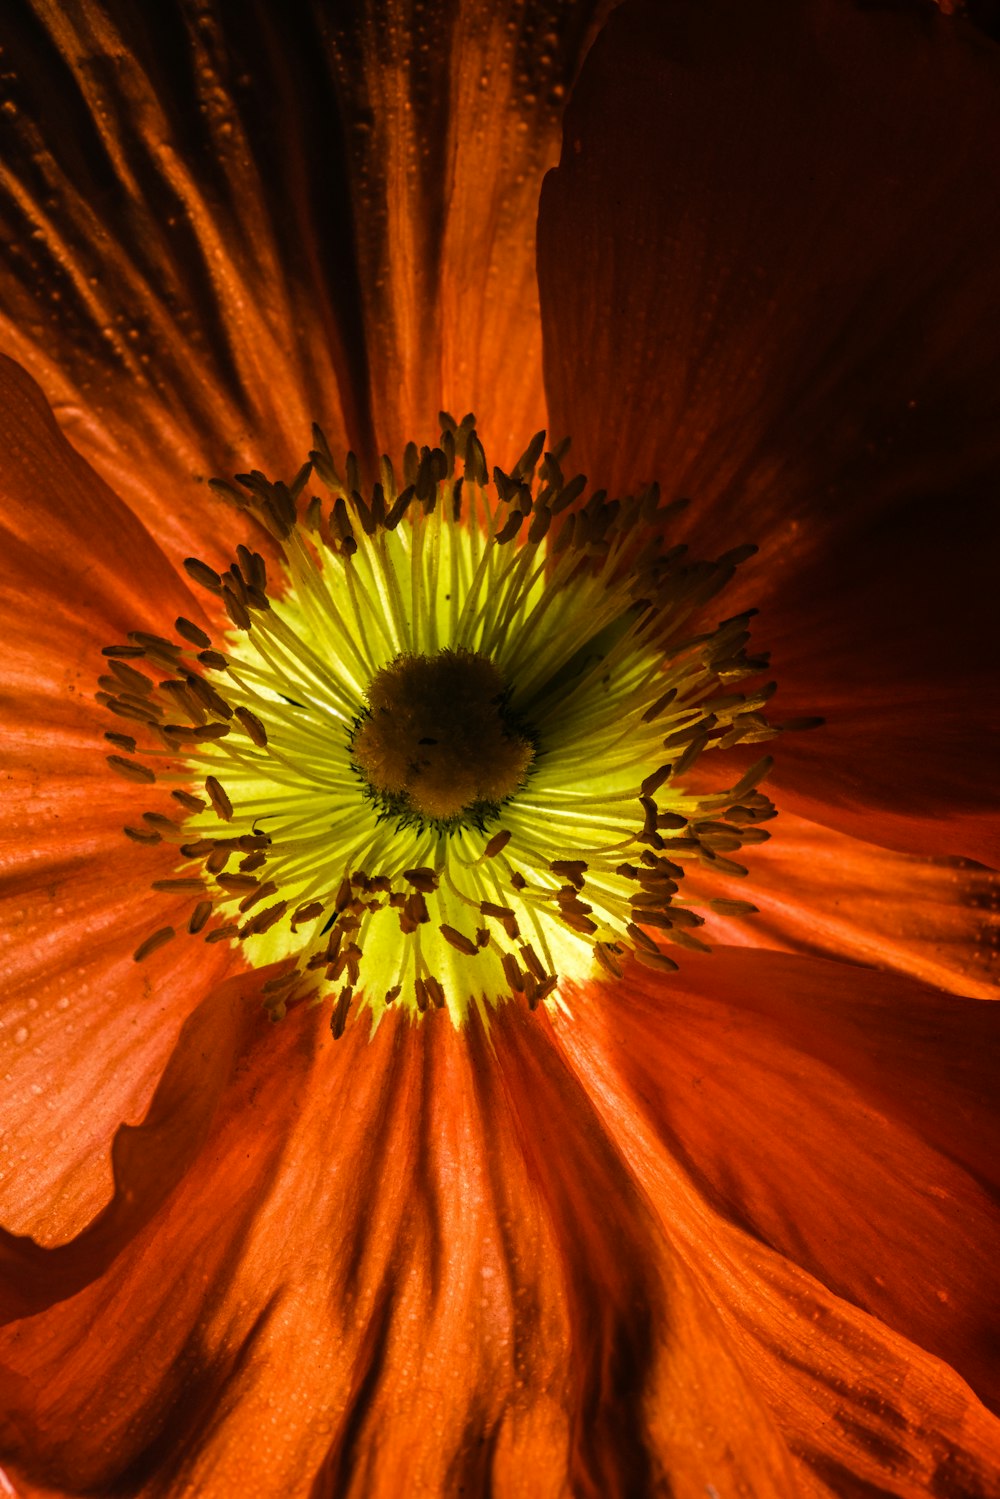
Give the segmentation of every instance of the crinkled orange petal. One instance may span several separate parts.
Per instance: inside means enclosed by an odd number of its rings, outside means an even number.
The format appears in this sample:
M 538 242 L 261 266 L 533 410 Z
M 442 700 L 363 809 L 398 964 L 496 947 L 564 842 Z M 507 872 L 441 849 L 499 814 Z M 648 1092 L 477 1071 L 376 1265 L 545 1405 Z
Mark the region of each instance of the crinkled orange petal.
M 323 422 L 338 449 L 349 427 L 361 442 L 367 428 L 351 254 L 345 250 L 345 193 L 333 98 L 317 23 L 302 6 L 240 6 L 237 25 L 224 25 L 221 5 L 136 7 L 125 0 L 67 6 L 35 0 L 32 19 L 9 17 L 4 36 L 7 98 L 0 124 L 0 220 L 10 252 L 0 270 L 0 347 L 19 358 L 41 382 L 78 448 L 148 522 L 171 552 L 208 551 L 212 557 L 241 536 L 237 519 L 205 487 L 205 478 L 255 466 L 289 479 L 306 456 L 312 420 Z
M 151 880 L 174 872 L 168 850 L 136 847 L 121 831 L 168 798 L 156 788 L 123 782 L 106 765 L 105 729 L 127 727 L 92 701 L 104 662 L 99 648 L 134 626 L 169 629 L 176 613 L 199 616 L 199 606 L 137 519 L 68 445 L 36 385 L 12 362 L 0 359 L 0 629 L 6 646 L 0 706 L 4 783 L 0 894 L 4 1001 L 0 1032 L 0 1074 L 5 1076 L 0 1221 L 56 1239 L 74 1231 L 106 1200 L 110 1188 L 106 1150 L 117 1124 L 143 1110 L 185 1015 L 231 963 L 233 955 L 194 941 L 137 967 L 130 956 L 147 935 L 168 924 L 185 925 L 190 909 L 149 890 Z
M 834 957 L 899 972 L 954 993 L 987 999 L 997 997 L 1000 971 L 1000 874 L 965 860 L 898 853 L 803 819 L 786 810 L 778 796 L 779 820 L 769 825 L 773 838 L 763 846 L 745 848 L 738 857 L 750 871 L 748 879 L 715 876 L 709 894 L 753 902 L 758 914 L 741 917 L 712 913 L 710 935 L 714 941 Z M 687 884 L 702 887 L 701 871 L 690 873 Z
M 249 1030 L 264 1026 L 259 1006 L 260 986 L 272 969 L 250 976 L 239 975 L 214 988 L 186 1020 L 142 1123 L 122 1126 L 116 1131 L 111 1152 L 113 1195 L 101 1212 L 75 1237 L 62 1244 L 44 1247 L 31 1237 L 0 1230 L 0 1319 L 5 1325 L 59 1305 L 102 1277 L 157 1213 L 199 1156 Z
M 832 3 L 779 0 L 766 10 L 731 0 L 624 5 L 591 51 L 567 114 L 563 157 L 542 191 L 538 255 L 552 424 L 574 434 L 574 460 L 611 491 L 659 478 L 669 496 L 692 496 L 690 534 L 702 553 L 752 540 L 762 547 L 729 600 L 763 607 L 758 639 L 772 649 L 781 716 L 826 715 L 828 728 L 790 739 L 775 778 L 803 813 L 890 847 L 997 858 L 1000 803 L 991 747 L 997 731 L 991 560 L 997 551 L 995 491 L 1000 460 L 1000 409 L 992 329 L 1000 312 L 993 243 L 1000 230 L 1000 181 L 993 167 L 1000 117 L 1000 54 L 992 44 L 941 18 Z
M 688 964 L 669 987 L 629 981 L 609 1022 L 595 1006 L 579 1019 L 584 1031 L 594 1023 L 606 1032 L 616 1066 L 656 1120 L 663 1141 L 716 1208 L 842 1294 L 956 1367 L 981 1395 L 1000 1406 L 1000 1380 L 993 1353 L 1000 1326 L 1000 1295 L 993 1271 L 1000 1248 L 1000 1208 L 972 1173 L 920 1130 L 920 1113 L 902 1120 L 852 1072 L 850 1058 L 808 1051 L 772 1007 L 763 1014 L 743 997 L 767 988 L 808 1014 L 817 1031 L 843 1037 L 845 1019 L 836 1006 L 847 985 L 862 996 L 849 1013 L 881 1012 L 888 1032 L 897 1006 L 923 1043 L 900 1060 L 926 1113 L 957 1101 L 952 1066 L 956 1048 L 1000 1041 L 1000 1009 L 949 997 L 902 978 L 853 970 L 820 960 L 719 948 L 708 960 Z M 988 1063 L 972 1057 L 959 1078 L 963 1128 L 971 1135 L 995 1129 Z M 877 1048 L 875 1037 L 854 1033 L 856 1046 Z M 939 1047 L 936 1032 L 944 1031 L 950 1042 Z
M 107 1200 L 110 1190 L 107 1150 L 117 1125 L 143 1113 L 184 1020 L 199 998 L 235 967 L 232 950 L 183 935 L 139 966 L 131 954 L 151 933 L 171 924 L 184 935 L 191 906 L 149 891 L 149 880 L 173 873 L 170 864 L 154 863 L 155 850 L 128 850 L 119 822 L 102 834 L 94 832 L 89 854 L 49 859 L 0 879 L 0 927 L 5 937 L 3 1026 L 0 1030 L 0 1068 L 4 1077 L 3 1136 L 0 1146 L 0 1223 L 54 1242 L 78 1230 Z
M 562 104 L 594 28 L 610 10 L 610 0 L 590 0 L 572 7 L 479 0 L 416 7 L 392 0 L 384 6 L 350 4 L 329 31 L 344 118 L 372 405 L 380 447 L 394 456 L 408 440 L 427 441 L 436 438 L 438 410 L 475 411 L 492 461 L 513 464 L 532 433 L 546 425 L 535 260 L 535 225 L 542 174 L 557 160 Z
M 81 664 L 94 673 L 86 682 L 88 693 L 100 667 L 99 648 L 135 628 L 164 629 L 180 611 L 197 618 L 201 611 L 185 582 L 148 530 L 65 439 L 39 386 L 15 361 L 0 356 L 0 572 L 6 648 L 6 681 L 19 688 L 41 678 L 41 685 L 78 689 Z
M 943 1493 L 989 1499 L 1000 1480 L 1000 1426 L 964 1383 L 996 1399 L 997 1257 L 1000 1212 L 975 1175 L 984 1158 L 998 1161 L 992 1070 L 1000 1015 L 993 1006 L 943 996 L 902 979 L 776 954 L 719 951 L 662 986 L 623 984 L 598 1005 L 581 1000 L 575 1020 L 559 1025 L 560 1043 L 591 1091 L 608 1129 L 652 1200 L 674 1247 L 714 1300 L 723 1327 L 740 1342 L 743 1357 L 787 1443 L 835 1495 L 875 1491 L 904 1496 Z M 971 1161 L 951 1158 L 956 1138 Z
M 294 1017 L 254 1038 L 251 1025 L 208 1139 L 191 1170 L 101 1280 L 0 1335 L 4 1451 L 12 1479 L 26 1494 L 88 1488 L 153 1494 L 165 1484 L 207 1493 L 297 1493 L 371 1499 L 490 1491 L 501 1499 L 556 1499 L 568 1492 L 622 1498 L 669 1491 L 680 1499 L 702 1499 L 707 1481 L 776 1499 L 808 1490 L 808 1473 L 786 1443 L 741 1344 L 706 1290 L 702 1272 L 682 1262 L 614 1145 L 579 1080 L 558 1056 L 547 1024 L 507 1006 L 494 1017 L 488 1041 L 476 1022 L 463 1036 L 436 1014 L 418 1028 L 389 1016 L 370 1044 L 364 1025 L 314 1047 L 313 1021 Z M 205 1067 L 210 1091 L 218 1083 L 213 1050 Z

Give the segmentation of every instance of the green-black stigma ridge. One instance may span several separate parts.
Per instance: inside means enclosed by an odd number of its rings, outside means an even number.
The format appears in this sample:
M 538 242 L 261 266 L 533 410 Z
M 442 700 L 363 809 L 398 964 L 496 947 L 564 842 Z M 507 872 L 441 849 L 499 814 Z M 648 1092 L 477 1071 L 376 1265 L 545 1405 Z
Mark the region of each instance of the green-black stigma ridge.
M 456 1024 L 505 1000 L 568 1009 L 571 989 L 593 978 L 620 979 L 629 961 L 666 973 L 678 966 L 665 947 L 703 950 L 701 906 L 735 917 L 755 912 L 749 902 L 711 896 L 711 877 L 747 874 L 731 855 L 767 838 L 774 807 L 758 787 L 772 764 L 766 755 L 726 791 L 695 791 L 683 779 L 705 752 L 770 739 L 779 731 L 762 713 L 775 684 L 735 688 L 766 670 L 767 656 L 748 654 L 750 611 L 705 628 L 702 613 L 755 548 L 743 545 L 710 562 L 692 561 L 667 533 L 684 500 L 663 504 L 657 484 L 617 501 L 562 472 L 568 442 L 547 453 L 539 432 L 509 474 L 489 467 L 473 419 L 442 416 L 439 446 L 405 449 L 401 485 L 387 457 L 367 499 L 353 453 L 342 476 L 318 427 L 313 451 L 290 485 L 254 472 L 211 487 L 268 535 L 274 562 L 243 544 L 226 573 L 188 558 L 186 572 L 214 598 L 222 629 L 216 641 L 194 621 L 178 618 L 175 639 L 138 631 L 111 647 L 97 698 L 130 729 L 109 734 L 111 767 L 127 779 L 164 789 L 170 800 L 123 831 L 135 842 L 170 846 L 171 868 L 152 888 L 191 899 L 189 934 L 239 947 L 249 965 L 283 964 L 264 985 L 264 1006 L 275 1021 L 293 1005 L 331 1000 L 333 1036 L 342 1035 L 350 1012 L 447 1009 Z M 177 935 L 163 926 L 134 952 L 140 962 Z M 306 494 L 314 474 L 327 494 Z

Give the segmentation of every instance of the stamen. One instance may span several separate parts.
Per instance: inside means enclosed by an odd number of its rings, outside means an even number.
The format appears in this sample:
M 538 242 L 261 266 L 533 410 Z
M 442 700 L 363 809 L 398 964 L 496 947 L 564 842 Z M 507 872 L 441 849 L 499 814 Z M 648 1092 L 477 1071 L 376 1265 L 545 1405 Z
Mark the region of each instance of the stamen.
M 767 657 L 747 655 L 749 614 L 711 625 L 706 612 L 751 548 L 736 547 L 713 562 L 692 562 L 666 533 L 682 502 L 663 503 L 657 485 L 617 500 L 561 472 L 567 445 L 545 452 L 545 433 L 535 434 L 510 474 L 490 467 L 472 419 L 443 418 L 439 447 L 406 447 L 400 489 L 388 458 L 365 497 L 357 458 L 347 454 L 342 477 L 319 428 L 310 460 L 287 486 L 255 471 L 211 488 L 269 533 L 277 562 L 241 545 L 225 573 L 189 557 L 187 575 L 205 591 L 215 637 L 186 617 L 176 619 L 177 641 L 139 630 L 106 649 L 98 699 L 132 731 L 106 733 L 116 774 L 163 790 L 181 820 L 154 809 L 124 833 L 135 842 L 172 849 L 154 890 L 193 898 L 188 935 L 238 945 L 248 963 L 288 965 L 263 987 L 269 1017 L 328 998 L 335 1038 L 365 1009 L 375 1021 L 392 1005 L 418 1017 L 445 1007 L 455 1022 L 506 1000 L 568 1008 L 581 980 L 618 981 L 633 961 L 663 974 L 678 967 L 663 945 L 703 951 L 701 908 L 737 920 L 754 914 L 753 904 L 712 894 L 713 878 L 746 875 L 733 853 L 765 839 L 774 808 L 757 788 L 772 764 L 763 757 L 728 791 L 695 792 L 685 780 L 712 750 L 769 739 L 778 732 L 763 714 L 774 684 L 738 689 L 766 668 Z M 139 962 L 175 936 L 166 926 L 135 950 Z M 326 494 L 306 492 L 315 473 Z

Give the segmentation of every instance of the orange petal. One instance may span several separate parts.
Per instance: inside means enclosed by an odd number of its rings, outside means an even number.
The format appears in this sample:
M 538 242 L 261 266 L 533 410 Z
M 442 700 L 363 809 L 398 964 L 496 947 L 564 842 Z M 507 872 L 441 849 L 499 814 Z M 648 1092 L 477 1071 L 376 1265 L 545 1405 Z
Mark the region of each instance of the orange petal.
M 836 957 L 902 973 L 951 992 L 979 998 L 996 998 L 1000 947 L 1000 875 L 965 860 L 912 856 L 888 850 L 805 820 L 785 810 L 779 796 L 780 818 L 770 825 L 772 841 L 739 855 L 750 871 L 749 880 L 716 877 L 706 894 L 751 901 L 759 912 L 744 918 L 711 915 L 711 935 L 717 942 Z M 691 891 L 704 885 L 701 870 L 687 876 Z
M 1000 71 L 995 50 L 948 21 L 846 5 L 779 3 L 765 13 L 730 0 L 693 4 L 622 6 L 591 53 L 567 115 L 563 158 L 542 192 L 539 251 L 548 394 L 554 425 L 574 432 L 576 458 L 598 483 L 625 488 L 656 476 L 675 494 L 693 495 L 691 533 L 698 548 L 723 549 L 750 539 L 762 547 L 731 602 L 765 606 L 758 639 L 772 649 L 783 714 L 824 714 L 827 729 L 790 740 L 775 777 L 803 814 L 891 847 L 1000 859 L 1000 799 L 990 751 L 997 732 L 992 612 L 1000 422 L 991 329 L 1000 311 L 990 235 L 1000 233 L 1000 187 L 991 163 L 1000 112 Z M 614 371 L 613 379 L 580 378 L 582 350 L 592 371 Z
M 636 1098 L 613 1042 L 622 1011 L 614 1006 L 559 1031 L 574 1070 L 561 1063 L 547 1025 L 507 1007 L 493 1019 L 490 1044 L 477 1028 L 458 1036 L 448 1024 L 385 1022 L 370 1045 L 360 1027 L 314 1051 L 314 1032 L 294 1017 L 261 1036 L 244 1027 L 235 1069 L 196 1164 L 100 1280 L 2 1336 L 4 1435 L 14 1482 L 51 1492 L 169 1482 L 209 1491 L 281 1492 L 368 1496 L 469 1491 L 541 1499 L 566 1493 L 656 1493 L 669 1481 L 678 1499 L 700 1499 L 709 1483 L 770 1498 L 848 1492 L 851 1482 L 894 1482 L 888 1491 L 917 1499 L 937 1473 L 960 1472 L 968 1494 L 986 1498 L 993 1424 L 950 1370 L 724 1220 L 666 1155 L 651 1119 L 659 1093 Z M 203 1080 L 211 1094 L 231 1065 L 214 1022 Z M 148 1161 L 157 1152 L 156 1133 L 136 1136 L 135 1177 L 151 1205 Z M 158 1119 L 164 1139 L 205 1099 L 176 1088 L 180 1117 Z
M 53 1238 L 73 1232 L 106 1200 L 110 1186 L 104 1152 L 119 1121 L 143 1109 L 184 1017 L 233 958 L 199 942 L 139 968 L 130 956 L 145 936 L 174 920 L 184 925 L 189 910 L 149 891 L 150 880 L 173 872 L 168 849 L 140 849 L 123 838 L 122 826 L 139 822 L 144 809 L 171 802 L 159 788 L 124 783 L 107 768 L 104 731 L 117 723 L 91 698 L 104 665 L 99 648 L 134 627 L 169 628 L 177 612 L 199 616 L 198 606 L 140 522 L 67 444 L 34 381 L 10 361 L 0 359 L 0 628 L 5 644 L 3 691 L 4 838 L 0 870 L 0 930 L 5 938 L 0 1072 L 6 1077 L 1 1201 L 5 1222 Z
M 762 543 L 771 587 L 838 535 L 858 535 L 889 511 L 901 520 L 907 505 L 960 490 L 994 472 L 1000 453 L 989 325 L 1000 301 L 986 226 L 1000 227 L 1000 188 L 990 167 L 1000 101 L 995 49 L 946 20 L 832 4 L 778 0 L 765 12 L 732 0 L 638 1 L 616 10 L 587 60 L 567 113 L 562 158 L 544 184 L 539 223 L 539 269 L 546 342 L 546 382 L 553 422 L 574 434 L 574 454 L 595 481 L 617 491 L 657 477 L 673 494 L 693 496 L 699 543 L 724 548 L 749 539 Z
M 575 1057 L 580 1034 L 599 1035 L 637 1107 L 712 1206 L 846 1298 L 956 1368 L 983 1397 L 1000 1406 L 1000 1388 L 991 1340 L 1000 1330 L 1000 1302 L 992 1269 L 1000 1249 L 1000 1210 L 976 1178 L 998 1135 L 991 1067 L 1000 1028 L 1000 1009 L 942 995 L 910 981 L 818 960 L 719 948 L 710 958 L 689 964 L 670 986 L 622 985 L 610 1022 L 599 1007 L 581 1008 L 579 1029 L 565 1028 L 564 1043 Z M 997 1181 L 996 1153 L 986 1167 L 987 1180 Z M 910 1097 L 907 1109 L 896 1108 L 897 1092 Z
M 242 539 L 238 521 L 204 486 L 205 478 L 256 465 L 289 479 L 310 447 L 310 421 L 322 421 L 339 448 L 347 425 L 363 442 L 367 418 L 354 393 L 364 364 L 353 325 L 352 265 L 343 248 L 335 108 L 315 23 L 296 6 L 241 12 L 238 25 L 224 29 L 217 8 L 157 7 L 155 17 L 128 5 L 38 6 L 31 24 L 11 22 L 4 36 L 9 90 L 0 158 L 0 220 L 12 252 L 0 274 L 0 340 L 41 382 L 75 444 L 150 525 L 171 553 L 190 554 Z
M 111 1151 L 114 1191 L 110 1202 L 84 1230 L 67 1243 L 44 1248 L 31 1238 L 0 1230 L 0 1261 L 3 1265 L 3 1288 L 0 1292 L 0 1320 L 6 1323 L 61 1304 L 100 1278 L 158 1212 L 199 1155 L 249 1028 L 260 1029 L 260 1009 L 247 999 L 248 987 L 258 996 L 263 972 L 251 979 L 235 976 L 205 998 L 187 1020 L 141 1125 L 119 1127 Z
M 0 879 L 0 928 L 5 934 L 3 1023 L 0 1032 L 0 1068 L 5 1078 L 0 1223 L 51 1243 L 77 1232 L 107 1201 L 111 1188 L 107 1150 L 121 1120 L 138 1117 L 147 1105 L 187 1014 L 238 962 L 230 949 L 183 936 L 139 966 L 131 953 L 153 932 L 170 924 L 183 934 L 192 907 L 151 892 L 149 880 L 173 872 L 158 850 L 139 849 L 122 838 L 120 821 L 100 828 L 95 817 L 90 827 L 87 852 L 47 850 L 30 864 Z
M 535 225 L 541 176 L 557 157 L 562 102 L 595 26 L 611 8 L 607 0 L 592 0 L 569 8 L 463 0 L 455 6 L 359 8 L 330 34 L 351 152 L 348 158 L 372 401 L 380 447 L 394 455 L 409 439 L 426 440 L 437 432 L 437 410 L 475 411 L 492 461 L 511 465 L 534 430 L 546 426 L 535 264 Z
M 62 436 L 40 388 L 16 363 L 0 356 L 0 576 L 3 582 L 0 599 L 8 664 L 18 685 L 29 685 L 40 672 L 46 684 L 57 680 L 65 693 L 67 681 L 75 688 L 83 661 L 98 675 L 101 646 L 137 627 L 161 630 L 180 612 L 201 612 L 185 584 L 145 528 Z
M 996 1400 L 996 1259 L 1000 1212 L 970 1171 L 951 1158 L 951 1144 L 966 1139 L 974 1168 L 997 1149 L 991 1068 L 1000 1017 L 992 1006 L 946 999 L 903 980 L 780 955 L 720 952 L 655 990 L 622 985 L 598 1005 L 581 998 L 576 1021 L 559 1026 L 561 1043 L 598 1102 L 602 1118 L 658 1210 L 672 1244 L 719 1310 L 720 1341 L 735 1340 L 787 1442 L 839 1495 L 876 1487 L 909 1497 L 939 1490 L 987 1497 L 1000 1477 L 1000 1423 L 988 1416 L 959 1375 Z M 973 1138 L 985 1123 L 988 1141 Z
M 477 1028 L 458 1036 L 443 1017 L 415 1029 L 389 1018 L 370 1044 L 360 1027 L 311 1054 L 312 1031 L 291 1018 L 255 1041 L 249 1036 L 198 1163 L 100 1280 L 0 1337 L 5 1440 L 13 1482 L 53 1491 L 173 1482 L 204 1492 L 301 1492 L 390 1499 L 401 1493 L 492 1492 L 521 1499 L 554 1499 L 568 1491 L 618 1496 L 657 1492 L 670 1470 L 680 1499 L 701 1495 L 709 1475 L 773 1499 L 795 1492 L 799 1463 L 787 1451 L 734 1346 L 701 1346 L 689 1333 L 718 1314 L 670 1250 L 579 1084 L 554 1051 L 547 1027 L 508 1007 L 491 1024 L 491 1045 Z M 214 1049 L 207 1065 L 206 1091 L 218 1086 Z
M 995 556 L 999 540 L 995 508 L 955 492 L 949 502 L 947 537 L 942 537 L 942 507 L 936 499 L 871 528 L 863 542 L 835 548 L 788 583 L 760 620 L 780 690 L 776 703 L 776 719 L 818 712 L 827 720 L 821 729 L 784 737 L 772 780 L 790 806 L 804 815 L 862 838 L 905 850 L 960 855 L 1000 865 L 1000 791 L 994 771 L 993 747 L 1000 732 L 1000 694 L 993 641 L 996 623 Z

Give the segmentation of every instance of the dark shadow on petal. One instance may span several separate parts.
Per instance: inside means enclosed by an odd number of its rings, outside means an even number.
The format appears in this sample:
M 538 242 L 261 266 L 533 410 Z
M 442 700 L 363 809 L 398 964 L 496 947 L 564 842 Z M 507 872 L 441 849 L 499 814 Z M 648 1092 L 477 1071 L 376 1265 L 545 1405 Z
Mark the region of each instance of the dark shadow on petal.
M 619 991 L 615 1021 L 602 1045 L 670 1158 L 680 1164 L 714 1212 L 815 1277 L 835 1295 L 867 1312 L 956 1369 L 990 1410 L 998 1409 L 997 1363 L 1000 1305 L 992 1269 L 1000 1242 L 1000 1197 L 995 1186 L 998 1147 L 994 1072 L 1000 1029 L 1000 1007 L 943 994 L 906 978 L 817 959 L 761 951 L 719 948 L 659 989 L 632 974 Z
M 10 102 L 1 116 L 0 218 L 11 252 L 0 274 L 0 344 L 31 368 L 81 449 L 150 522 L 159 539 L 196 552 L 235 530 L 231 514 L 204 487 L 205 478 L 256 465 L 289 479 L 306 455 L 310 420 L 323 422 L 335 446 L 372 447 L 368 373 L 343 133 L 322 33 L 325 5 L 308 0 L 211 0 L 197 8 L 171 3 L 143 6 L 112 0 L 98 7 L 49 9 L 16 0 L 5 11 L 5 57 Z
M 636 0 L 617 9 L 590 53 L 567 112 L 561 164 L 545 178 L 539 216 L 539 277 L 545 333 L 546 386 L 554 425 L 573 434 L 575 459 L 596 483 L 626 490 L 657 478 L 670 495 L 694 498 L 679 527 L 703 553 L 751 540 L 762 550 L 738 577 L 730 607 L 762 606 L 760 643 L 772 649 L 780 716 L 825 715 L 827 728 L 791 737 L 774 777 L 805 815 L 890 847 L 1000 861 L 1000 803 L 993 763 L 997 696 L 995 653 L 979 671 L 998 629 L 990 561 L 1000 545 L 995 499 L 1000 462 L 996 337 L 1000 295 L 993 248 L 1000 230 L 995 141 L 1000 137 L 1000 49 L 966 26 L 917 7 L 737 0 Z
M 0 1264 L 4 1268 L 0 1300 L 0 1323 L 30 1316 L 72 1297 L 103 1275 L 123 1250 L 160 1210 L 197 1158 L 209 1134 L 225 1088 L 234 1073 L 242 1051 L 261 1024 L 259 1011 L 247 994 L 257 995 L 267 969 L 256 974 L 229 979 L 205 999 L 186 1021 L 142 1124 L 120 1126 L 111 1148 L 115 1196 L 86 1229 L 64 1245 L 44 1249 L 32 1239 L 0 1230 Z
M 348 1401 L 337 1436 L 320 1466 L 309 1490 L 309 1499 L 336 1499 L 348 1492 L 352 1479 L 356 1477 L 363 1429 L 380 1382 L 385 1376 L 389 1355 L 392 1285 L 387 1282 L 370 1317 L 368 1327 L 352 1374 Z
M 550 1042 L 545 1019 L 529 1017 L 508 1004 L 495 1020 L 499 1057 L 492 1056 L 481 1032 L 469 1032 L 477 1053 L 475 1071 L 484 1117 L 504 1107 L 511 1111 L 528 1168 L 556 1228 L 574 1345 L 570 1355 L 576 1371 L 569 1475 L 572 1492 L 584 1499 L 641 1499 L 652 1494 L 669 1496 L 672 1487 L 654 1459 L 642 1404 L 649 1391 L 656 1339 L 669 1341 L 669 1313 L 662 1284 L 655 1279 L 647 1241 L 660 1237 L 630 1170 L 610 1140 L 586 1090 Z
M 264 1306 L 237 1345 L 214 1357 L 207 1349 L 198 1331 L 194 1331 L 178 1355 L 172 1369 L 173 1389 L 160 1395 L 151 1422 L 155 1429 L 142 1448 L 105 1490 L 109 1499 L 133 1499 L 134 1495 L 169 1494 L 182 1480 L 190 1454 L 203 1450 L 213 1425 L 238 1396 L 241 1380 L 273 1315 L 277 1311 L 280 1299 L 277 1294 Z M 239 1264 L 240 1246 L 235 1240 L 229 1261 L 217 1280 L 229 1277 Z M 209 1297 L 218 1287 L 205 1288 Z

